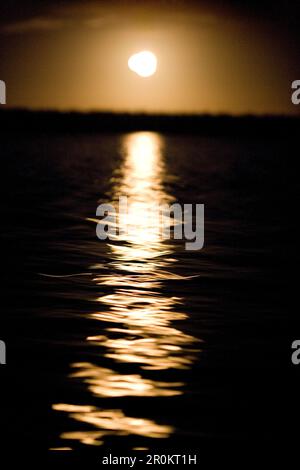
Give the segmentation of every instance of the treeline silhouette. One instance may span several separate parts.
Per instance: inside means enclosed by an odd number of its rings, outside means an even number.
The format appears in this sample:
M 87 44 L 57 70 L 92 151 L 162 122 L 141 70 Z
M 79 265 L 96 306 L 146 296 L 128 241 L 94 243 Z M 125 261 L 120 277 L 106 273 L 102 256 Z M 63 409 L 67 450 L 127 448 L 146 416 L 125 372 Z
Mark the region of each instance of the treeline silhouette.
M 139 130 L 158 131 L 166 133 L 207 135 L 242 136 L 277 136 L 282 137 L 295 136 L 299 133 L 300 125 L 300 116 L 265 116 L 245 115 L 241 116 L 221 115 L 211 115 L 207 114 L 197 115 L 144 114 L 101 112 L 92 112 L 88 113 L 74 112 L 42 111 L 33 111 L 18 109 L 4 109 L 0 110 L 0 133 L 21 131 L 25 132 L 60 133 L 80 133 L 123 132 Z

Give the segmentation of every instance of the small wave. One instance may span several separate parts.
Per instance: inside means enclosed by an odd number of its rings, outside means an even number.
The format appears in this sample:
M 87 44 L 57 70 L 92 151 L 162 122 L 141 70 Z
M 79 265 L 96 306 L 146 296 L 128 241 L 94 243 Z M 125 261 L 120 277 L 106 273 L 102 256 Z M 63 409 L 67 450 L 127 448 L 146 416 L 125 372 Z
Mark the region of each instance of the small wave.
M 58 275 L 43 273 L 36 273 L 39 275 L 44 277 L 57 278 L 66 278 L 80 276 L 92 276 L 93 274 L 94 273 L 89 273 L 85 272 L 83 273 L 78 273 L 63 275 Z

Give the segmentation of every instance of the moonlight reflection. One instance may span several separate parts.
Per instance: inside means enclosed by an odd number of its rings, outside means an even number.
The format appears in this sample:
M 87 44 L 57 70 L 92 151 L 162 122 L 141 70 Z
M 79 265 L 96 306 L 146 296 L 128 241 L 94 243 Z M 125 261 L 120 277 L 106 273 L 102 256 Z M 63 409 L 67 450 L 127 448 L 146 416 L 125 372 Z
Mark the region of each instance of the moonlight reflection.
M 163 159 L 163 138 L 154 133 L 138 132 L 124 136 L 121 147 L 124 160 L 121 168 L 117 173 L 112 191 L 112 202 L 117 201 L 120 196 L 126 194 L 128 199 L 128 214 L 126 223 L 129 228 L 125 237 L 122 230 L 116 240 L 108 245 L 110 252 L 110 269 L 95 275 L 94 282 L 98 285 L 100 293 L 105 286 L 110 288 L 110 293 L 96 297 L 100 308 L 90 316 L 99 321 L 99 333 L 87 338 L 88 342 L 99 349 L 99 355 L 105 356 L 103 361 L 110 367 L 90 362 L 72 363 L 72 377 L 83 381 L 94 402 L 96 397 L 99 401 L 99 408 L 95 407 L 64 404 L 54 404 L 54 409 L 68 412 L 71 418 L 92 426 L 92 430 L 81 429 L 77 432 L 65 432 L 60 436 L 65 440 L 78 440 L 84 444 L 102 445 L 107 435 L 141 435 L 148 438 L 167 437 L 173 432 L 173 428 L 167 423 L 160 424 L 148 419 L 138 419 L 126 416 L 125 412 L 119 408 L 118 400 L 126 396 L 133 396 L 137 399 L 148 400 L 152 397 L 168 397 L 182 394 L 183 382 L 162 380 L 162 372 L 171 369 L 183 370 L 189 368 L 194 361 L 196 340 L 172 324 L 187 317 L 180 309 L 183 300 L 178 296 L 165 294 L 163 287 L 179 279 L 171 270 L 174 260 L 171 256 L 173 249 L 171 242 L 163 242 L 160 235 L 161 230 L 156 220 L 145 216 L 154 204 L 172 203 L 172 198 L 164 189 L 163 181 L 166 176 Z M 116 400 L 116 409 L 103 411 L 107 397 Z M 119 229 L 125 221 L 118 219 Z

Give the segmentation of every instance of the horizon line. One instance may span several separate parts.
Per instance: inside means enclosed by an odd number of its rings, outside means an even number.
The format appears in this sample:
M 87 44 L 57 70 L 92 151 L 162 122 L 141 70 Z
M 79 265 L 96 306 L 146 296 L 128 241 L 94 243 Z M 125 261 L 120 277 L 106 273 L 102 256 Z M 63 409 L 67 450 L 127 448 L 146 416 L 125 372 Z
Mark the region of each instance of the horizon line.
M 21 113 L 23 112 L 35 114 L 39 113 L 68 115 L 72 114 L 83 115 L 100 115 L 142 117 L 165 117 L 196 118 L 201 117 L 222 118 L 229 118 L 236 119 L 249 117 L 262 119 L 265 118 L 284 118 L 300 119 L 300 109 L 298 113 L 271 113 L 273 112 L 257 113 L 253 112 L 233 113 L 223 111 L 215 112 L 204 111 L 202 112 L 186 112 L 148 111 L 138 110 L 134 111 L 98 109 L 93 109 L 85 110 L 77 109 L 37 108 L 21 107 L 23 106 L 11 107 L 6 105 L 5 107 L 0 106 L 0 112 L 17 112 Z

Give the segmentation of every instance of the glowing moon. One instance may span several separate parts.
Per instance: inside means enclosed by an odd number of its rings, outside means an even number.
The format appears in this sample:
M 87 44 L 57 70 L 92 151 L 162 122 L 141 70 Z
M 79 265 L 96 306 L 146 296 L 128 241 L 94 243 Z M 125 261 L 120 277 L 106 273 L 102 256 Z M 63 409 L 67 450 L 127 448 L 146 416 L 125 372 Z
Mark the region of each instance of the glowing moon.
M 141 52 L 134 54 L 130 57 L 128 61 L 128 68 L 137 74 L 142 77 L 149 77 L 153 75 L 156 71 L 157 67 L 157 58 L 152 52 L 148 51 L 141 51 Z

